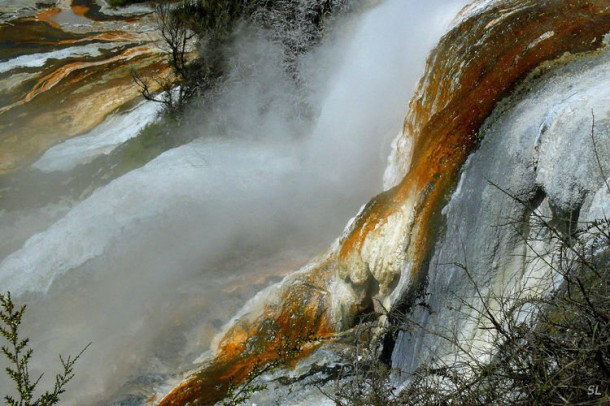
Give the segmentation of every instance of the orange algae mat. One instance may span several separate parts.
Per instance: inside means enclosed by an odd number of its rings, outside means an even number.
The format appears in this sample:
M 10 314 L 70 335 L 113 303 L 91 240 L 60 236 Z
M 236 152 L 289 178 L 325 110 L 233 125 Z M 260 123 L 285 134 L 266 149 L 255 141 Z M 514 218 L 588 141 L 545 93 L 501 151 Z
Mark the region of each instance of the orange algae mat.
M 277 350 L 283 344 L 304 336 L 331 337 L 336 329 L 329 317 L 331 292 L 327 291 L 329 282 L 340 266 L 349 266 L 349 255 L 357 255 L 366 240 L 377 237 L 376 230 L 409 199 L 415 202 L 415 221 L 411 229 L 403 231 L 410 236 L 407 253 L 413 272 L 421 272 L 435 236 L 434 226 L 440 218 L 440 211 L 447 193 L 455 184 L 461 167 L 470 153 L 478 146 L 477 131 L 500 99 L 509 93 L 521 79 L 544 61 L 552 60 L 567 52 L 574 53 L 590 51 L 603 46 L 602 38 L 610 29 L 610 3 L 606 0 L 577 1 L 571 0 L 507 0 L 497 2 L 484 13 L 465 18 L 444 37 L 428 59 L 426 71 L 405 120 L 404 129 L 413 139 L 413 157 L 406 174 L 398 185 L 372 199 L 356 220 L 352 231 L 341 243 L 339 250 L 301 276 L 302 282 L 283 291 L 275 303 L 267 303 L 257 319 L 237 321 L 221 340 L 216 357 L 204 368 L 176 387 L 161 401 L 161 405 L 209 405 L 223 398 L 230 384 L 239 385 L 256 365 L 276 359 Z M 355 314 L 363 309 L 361 304 L 355 302 L 350 310 Z M 314 346 L 308 346 L 300 355 L 306 357 Z

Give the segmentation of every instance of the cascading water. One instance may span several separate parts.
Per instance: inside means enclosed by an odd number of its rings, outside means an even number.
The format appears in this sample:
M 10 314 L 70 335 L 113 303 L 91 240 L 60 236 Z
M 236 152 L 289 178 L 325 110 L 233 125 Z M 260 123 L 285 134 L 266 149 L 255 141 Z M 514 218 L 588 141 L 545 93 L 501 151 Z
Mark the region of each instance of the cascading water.
M 203 112 L 192 112 L 190 131 L 200 137 L 189 144 L 169 150 L 141 168 L 132 171 L 95 190 L 83 200 L 45 207 L 59 215 L 43 216 L 49 224 L 31 225 L 31 235 L 22 235 L 23 245 L 12 249 L 0 264 L 0 286 L 30 305 L 24 327 L 36 350 L 34 372 L 55 364 L 56 353 L 70 354 L 90 342 L 94 343 L 80 361 L 64 404 L 107 404 L 111 398 L 136 404 L 151 395 L 137 391 L 163 383 L 166 375 L 186 367 L 209 347 L 212 338 L 253 293 L 298 267 L 329 244 L 360 205 L 381 189 L 381 177 L 391 137 L 400 130 L 406 106 L 427 54 L 465 1 L 442 0 L 427 2 L 391 0 L 370 5 L 359 15 L 339 22 L 326 42 L 298 60 L 305 88 L 297 88 L 282 67 L 280 47 L 264 33 L 244 31 L 230 50 L 233 64 L 216 106 Z M 125 140 L 142 123 L 123 121 L 116 115 L 90 132 L 49 149 L 33 167 L 44 171 L 67 170 L 99 148 L 97 135 L 120 130 L 113 141 L 104 140 L 104 151 Z M 65 54 L 58 51 L 39 55 L 34 62 L 25 56 L 0 62 L 0 66 L 36 67 Z M 314 119 L 299 117 L 298 107 L 304 102 L 312 107 Z M 127 115 L 155 109 L 140 105 Z M 0 230 L 8 240 L 16 225 Z M 0 214 L 12 218 L 20 218 L 19 210 Z M 2 390 L 9 384 L 2 378 Z

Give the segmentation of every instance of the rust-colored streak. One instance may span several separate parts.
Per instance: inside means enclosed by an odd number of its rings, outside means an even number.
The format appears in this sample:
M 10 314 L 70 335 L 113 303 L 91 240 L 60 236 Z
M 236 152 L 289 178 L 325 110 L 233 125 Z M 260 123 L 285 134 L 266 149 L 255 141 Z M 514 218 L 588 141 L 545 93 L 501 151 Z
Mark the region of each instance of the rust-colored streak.
M 67 43 L 78 42 L 88 35 L 68 32 L 63 31 L 59 26 L 46 21 L 39 21 L 36 17 L 20 19 L 11 24 L 0 25 L 0 43 L 4 43 L 5 46 L 11 44 L 58 44 Z M 60 9 L 54 8 L 41 11 L 44 13 L 59 13 Z M 6 58 L 3 55 L 3 59 L 12 57 L 13 55 L 9 53 Z M 2 51 L 6 52 L 6 49 Z
M 239 321 L 227 332 L 219 348 L 217 357 L 205 368 L 182 383 L 161 401 L 161 406 L 209 404 L 222 398 L 230 382 L 239 385 L 256 363 L 274 359 L 279 343 L 309 334 L 324 336 L 332 334 L 334 326 L 328 316 L 331 292 L 323 293 L 337 269 L 350 266 L 349 258 L 360 257 L 365 240 L 380 237 L 381 229 L 391 215 L 401 210 L 408 201 L 414 204 L 414 224 L 403 233 L 409 235 L 407 253 L 413 272 L 417 272 L 431 245 L 435 231 L 433 226 L 440 219 L 440 209 L 449 190 L 455 184 L 460 169 L 467 157 L 478 146 L 477 131 L 499 101 L 528 73 L 545 61 L 554 59 L 566 52 L 582 52 L 600 48 L 603 35 L 610 30 L 610 4 L 608 0 L 505 0 L 498 2 L 486 12 L 466 19 L 444 36 L 427 61 L 426 72 L 410 105 L 404 124 L 405 133 L 413 138 L 413 154 L 407 173 L 397 186 L 373 198 L 355 221 L 350 233 L 341 244 L 337 253 L 305 275 L 316 290 L 299 283 L 286 287 L 279 298 L 271 299 L 257 318 Z M 355 313 L 362 308 L 355 302 L 350 309 Z M 553 36 L 542 37 L 552 30 Z
M 62 10 L 56 7 L 51 7 L 53 8 L 44 9 L 37 13 L 33 18 L 34 21 L 44 22 L 48 24 L 57 29 L 61 29 L 61 26 L 55 21 L 53 17 L 60 13 Z
M 374 199 L 365 213 L 357 219 L 354 229 L 341 246 L 340 258 L 345 261 L 351 252 L 360 250 L 364 241 L 378 225 L 399 209 L 410 193 L 421 194 L 432 181 L 434 188 L 426 196 L 420 208 L 418 234 L 410 236 L 415 245 L 410 249 L 415 256 L 410 258 L 416 265 L 425 254 L 430 230 L 425 225 L 441 202 L 448 187 L 454 183 L 459 170 L 468 155 L 477 145 L 475 135 L 482 122 L 490 113 L 499 99 L 512 89 L 518 80 L 542 62 L 559 56 L 565 52 L 581 52 L 599 47 L 601 38 L 610 28 L 610 13 L 607 1 L 573 1 L 561 0 L 529 2 L 513 0 L 500 3 L 490 12 L 464 22 L 445 36 L 428 61 L 427 74 L 420 84 L 419 97 L 411 101 L 409 114 L 405 120 L 405 131 L 414 136 L 413 157 L 409 171 L 400 184 Z M 548 31 L 554 31 L 553 37 L 528 50 L 528 45 Z M 511 15 L 494 24 L 494 20 L 502 17 L 503 11 Z M 461 62 L 466 63 L 460 72 L 455 70 Z
M 261 315 L 253 320 L 241 320 L 230 328 L 219 345 L 218 356 L 203 370 L 195 374 L 176 388 L 161 401 L 161 406 L 180 405 L 201 405 L 212 404 L 224 397 L 231 383 L 239 385 L 254 368 L 275 360 L 287 351 L 297 350 L 296 354 L 287 358 L 294 365 L 300 358 L 308 356 L 318 344 L 306 341 L 294 348 L 295 343 L 304 337 L 319 338 L 329 337 L 333 332 L 327 313 L 329 295 L 318 282 L 327 280 L 334 272 L 332 261 L 328 260 L 311 272 L 304 275 L 283 293 L 276 304 L 266 303 Z
M 85 38 L 80 40 L 80 42 L 89 41 L 97 41 L 97 40 L 109 42 L 120 42 L 133 41 L 137 40 L 136 36 L 132 33 L 127 32 L 123 31 L 108 31 L 106 32 L 100 33 L 90 37 Z
M 110 64 L 75 70 L 58 84 L 47 91 L 39 94 L 29 102 L 0 114 L 0 127 L 2 134 L 0 142 L 0 175 L 28 165 L 43 151 L 59 142 L 89 130 L 101 122 L 106 115 L 118 107 L 139 96 L 139 88 L 134 83 L 130 73 L 131 69 L 137 69 L 144 78 L 151 82 L 151 91 L 158 91 L 157 85 L 152 79 L 169 75 L 171 70 L 168 66 L 163 55 L 146 53 L 129 59 L 122 59 Z
M 56 70 L 40 79 L 34 86 L 30 92 L 26 94 L 24 98 L 0 109 L 0 115 L 13 108 L 24 104 L 30 101 L 39 95 L 50 90 L 66 78 L 75 71 L 93 67 L 97 67 L 133 58 L 154 51 L 151 46 L 141 46 L 128 49 L 122 53 L 106 59 L 98 61 L 86 62 L 76 62 L 64 65 Z
M 68 32 L 63 32 L 60 24 L 53 18 L 63 11 L 59 8 L 54 7 L 42 10 L 33 17 L 20 20 L 17 28 L 14 26 L 4 26 L 0 27 L 0 39 L 22 43 L 53 45 L 60 45 L 99 41 L 110 42 L 116 42 L 139 41 L 138 36 L 133 33 L 119 30 L 115 31 L 108 31 L 97 33 L 91 35 L 81 34 L 72 34 Z M 27 32 L 33 29 L 31 26 L 26 26 L 24 31 L 24 22 L 43 23 L 48 25 L 59 31 L 64 36 L 71 36 L 76 38 L 50 40 L 46 39 L 44 29 L 39 29 L 33 32 Z
M 88 13 L 90 9 L 88 6 L 80 5 L 76 5 L 72 4 L 71 7 L 72 12 L 76 15 L 82 17 L 87 18 L 86 14 Z
M 86 42 L 94 42 L 98 41 L 107 42 L 134 42 L 139 40 L 133 33 L 122 31 L 108 31 L 77 39 L 73 39 L 54 41 L 35 41 L 39 44 L 52 45 L 64 45 L 81 43 Z
M 35 41 L 39 44 L 50 45 L 63 45 L 76 44 L 86 42 L 94 42 L 98 41 L 107 42 L 134 42 L 138 40 L 134 34 L 122 31 L 110 31 L 101 33 L 78 39 L 74 39 L 54 41 Z

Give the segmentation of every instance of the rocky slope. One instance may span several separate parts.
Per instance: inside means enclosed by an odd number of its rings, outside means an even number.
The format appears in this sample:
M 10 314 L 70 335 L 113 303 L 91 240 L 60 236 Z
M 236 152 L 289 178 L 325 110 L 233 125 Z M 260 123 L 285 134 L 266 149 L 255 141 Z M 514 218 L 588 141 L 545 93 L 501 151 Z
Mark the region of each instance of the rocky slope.
M 0 175 L 28 165 L 48 148 L 64 140 L 91 130 L 110 113 L 139 96 L 139 89 L 132 80 L 131 71 L 135 69 L 148 78 L 168 72 L 165 53 L 160 45 L 150 7 L 137 6 L 114 15 L 112 9 L 102 9 L 93 1 L 62 1 L 48 2 L 11 2 L 0 6 L 0 15 L 4 23 L 0 23 L 0 143 Z
M 544 291 L 553 282 L 545 268 L 531 262 L 521 231 L 529 238 L 531 213 L 489 184 L 490 180 L 522 197 L 559 221 L 577 222 L 598 216 L 606 202 L 601 172 L 608 170 L 604 163 L 601 171 L 593 158 L 591 131 L 593 109 L 597 122 L 594 132 L 601 150 L 608 149 L 608 89 L 603 84 L 608 78 L 608 59 L 603 38 L 610 29 L 610 3 L 606 0 L 573 1 L 565 0 L 502 0 L 476 2 L 462 11 L 451 31 L 445 35 L 429 59 L 426 71 L 407 113 L 402 134 L 397 137 L 385 179 L 387 191 L 373 198 L 347 226 L 343 236 L 322 257 L 256 297 L 233 322 L 218 342 L 216 354 L 163 398 L 161 405 L 207 404 L 221 397 L 231 382 L 241 382 L 258 363 L 276 359 L 284 346 L 305 337 L 330 337 L 352 326 L 357 315 L 384 306 L 408 306 L 412 293 L 426 288 L 435 315 L 414 313 L 421 323 L 458 329 L 473 346 L 477 329 L 443 308 L 455 295 L 472 297 L 467 279 L 455 268 L 440 265 L 467 259 L 472 272 L 489 294 L 500 289 L 531 289 L 535 292 Z M 414 335 L 401 334 L 392 352 L 393 365 L 408 372 L 425 360 L 432 350 L 452 351 L 421 332 Z M 496 227 L 503 218 L 517 223 L 517 229 Z M 305 357 L 317 344 L 308 343 L 300 354 Z M 541 249 L 550 242 L 541 238 Z
M 457 264 L 466 264 L 475 282 L 483 289 L 490 304 L 494 297 L 509 296 L 513 294 L 539 295 L 555 286 L 552 269 L 544 262 L 553 263 L 553 236 L 537 224 L 539 215 L 563 232 L 603 217 L 608 193 L 604 178 L 610 168 L 608 153 L 610 147 L 608 113 L 609 88 L 606 83 L 610 72 L 610 53 L 605 49 L 584 55 L 568 56 L 541 67 L 496 108 L 481 130 L 482 144 L 465 164 L 459 183 L 449 202 L 442 210 L 442 231 L 433 249 L 428 268 L 427 302 L 431 307 L 425 311 L 416 311 L 418 321 L 431 328 L 454 328 L 467 343 L 483 342 L 478 318 L 458 317 L 456 312 L 477 315 L 477 302 L 474 287 Z M 432 346 L 433 336 L 401 334 L 393 356 L 394 364 L 409 371 L 422 361 Z M 467 311 L 465 303 L 459 304 L 464 297 L 474 308 Z

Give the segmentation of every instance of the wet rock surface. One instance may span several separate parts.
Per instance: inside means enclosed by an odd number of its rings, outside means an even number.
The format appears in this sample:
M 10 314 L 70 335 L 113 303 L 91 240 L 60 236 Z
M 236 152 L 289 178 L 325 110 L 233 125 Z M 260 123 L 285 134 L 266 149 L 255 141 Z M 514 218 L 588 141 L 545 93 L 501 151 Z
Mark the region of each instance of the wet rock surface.
M 464 345 L 472 346 L 475 353 L 485 353 L 486 331 L 479 328 L 486 322 L 476 315 L 482 308 L 473 284 L 456 264 L 466 264 L 473 279 L 493 307 L 493 297 L 506 296 L 519 292 L 524 295 L 541 295 L 556 286 L 556 276 L 543 261 L 551 262 L 554 243 L 549 232 L 536 227 L 536 215 L 542 215 L 561 230 L 601 217 L 599 208 L 609 203 L 599 197 L 607 190 L 602 174 L 610 173 L 610 162 L 607 158 L 610 151 L 610 88 L 607 84 L 610 76 L 610 52 L 603 50 L 589 55 L 569 56 L 544 66 L 516 89 L 513 95 L 500 103 L 482 127 L 479 135 L 483 140 L 479 149 L 472 154 L 465 166 L 456 190 L 443 210 L 443 232 L 435 245 L 428 270 L 427 288 L 423 296 L 430 307 L 417 309 L 412 317 L 424 327 L 415 334 L 400 333 L 392 358 L 395 366 L 408 373 L 428 361 L 430 356 L 450 357 L 455 349 L 439 336 L 424 333 L 424 328 L 443 335 L 454 330 Z M 603 159 L 598 163 L 595 150 Z M 521 205 L 512 195 L 526 203 Z
M 478 130 L 501 99 L 507 96 L 539 65 L 569 52 L 584 52 L 604 47 L 602 38 L 610 29 L 610 9 L 605 1 L 541 1 L 507 0 L 477 2 L 465 10 L 428 59 L 426 72 L 410 105 L 402 134 L 397 138 L 385 179 L 388 190 L 372 199 L 346 227 L 344 234 L 325 256 L 261 295 L 255 306 L 247 306 L 247 316 L 239 316 L 220 342 L 217 355 L 208 366 L 188 377 L 162 401 L 162 405 L 180 405 L 190 401 L 213 402 L 208 395 L 216 389 L 222 397 L 222 381 L 229 378 L 241 380 L 249 373 L 253 359 L 271 360 L 279 342 L 294 339 L 294 326 L 301 326 L 305 334 L 327 337 L 352 325 L 355 315 L 373 308 L 373 299 L 380 301 L 386 308 L 399 302 L 428 278 L 442 278 L 447 287 L 454 281 L 447 272 L 427 272 L 438 239 L 444 234 L 446 218 L 441 213 L 458 181 L 460 170 L 467 158 L 479 145 Z M 406 337 L 401 337 L 394 354 L 394 363 L 406 371 L 420 353 L 421 343 L 405 343 Z M 584 194 L 570 187 L 578 184 L 573 181 L 557 183 L 554 179 L 544 184 L 546 189 L 555 191 L 553 199 L 565 192 L 573 199 L 582 199 Z M 495 240 L 482 235 L 472 239 L 473 244 L 489 245 L 486 249 L 508 248 L 503 239 Z M 448 246 L 459 247 L 459 239 L 447 239 Z M 475 203 L 469 213 L 476 217 L 478 207 Z M 511 157 L 505 150 L 498 150 L 499 155 Z M 524 156 L 518 162 L 529 167 Z M 540 156 L 553 161 L 559 157 Z M 445 300 L 441 293 L 436 301 Z
M 131 70 L 140 71 L 146 78 L 162 74 L 168 70 L 165 54 L 160 46 L 150 8 L 142 9 L 137 15 L 129 8 L 122 13 L 95 20 L 89 17 L 89 10 L 99 9 L 96 2 L 81 2 L 59 1 L 51 4 L 43 3 L 32 9 L 23 4 L 14 7 L 4 6 L 4 15 L 10 15 L 13 19 L 0 25 L 0 174 L 5 174 L 26 166 L 48 148 L 64 140 L 89 131 L 103 120 L 105 116 L 139 96 L 139 87 L 132 81 Z M 23 16 L 23 10 L 29 13 Z

